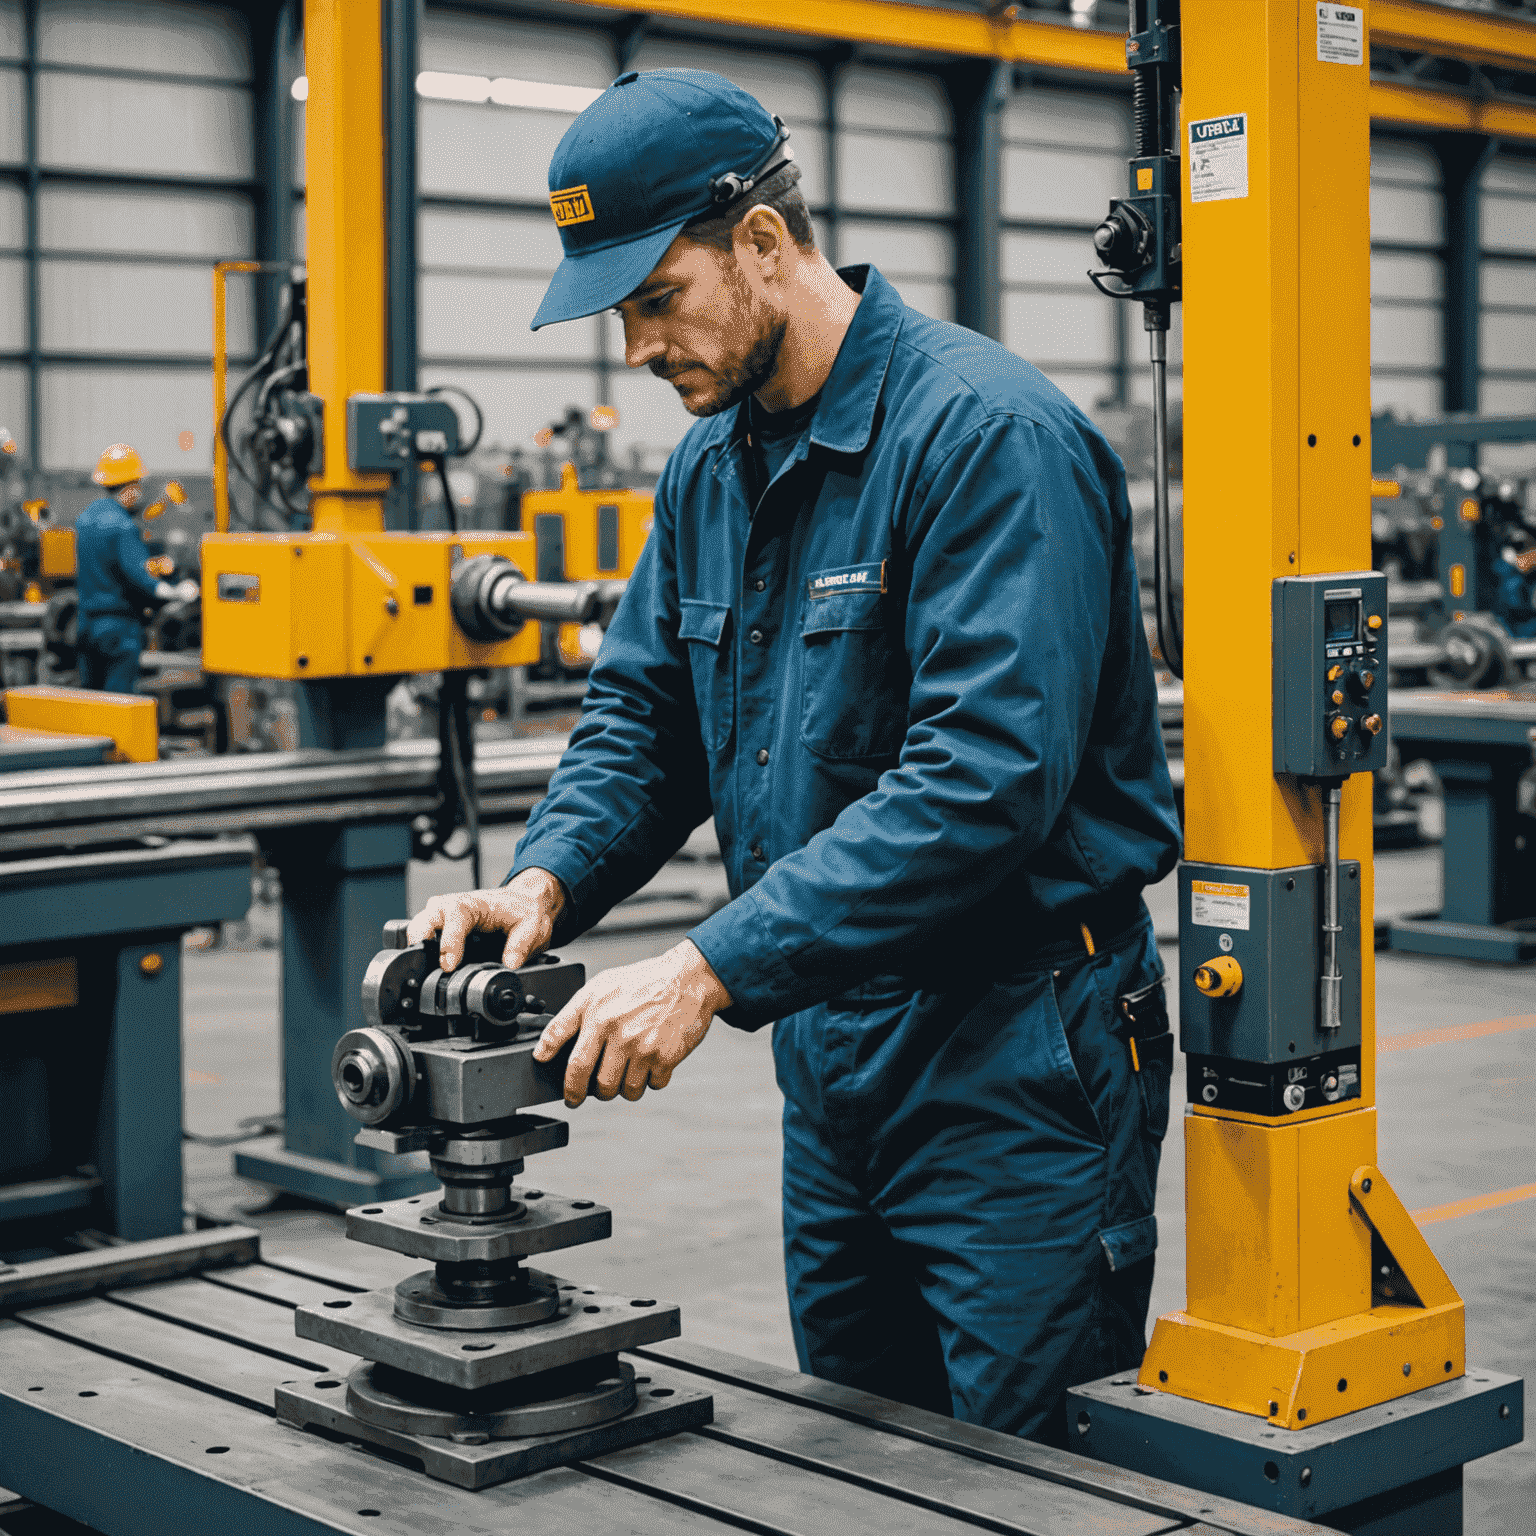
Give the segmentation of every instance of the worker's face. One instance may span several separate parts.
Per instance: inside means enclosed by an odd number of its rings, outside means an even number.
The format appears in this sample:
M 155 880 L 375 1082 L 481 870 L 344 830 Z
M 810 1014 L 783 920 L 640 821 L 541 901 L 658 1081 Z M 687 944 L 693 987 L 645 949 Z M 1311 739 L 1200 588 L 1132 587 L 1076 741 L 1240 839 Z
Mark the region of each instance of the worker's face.
M 140 482 L 131 482 L 118 488 L 114 493 L 115 497 L 125 509 L 131 511 L 137 508 L 142 499 L 142 486 Z
M 697 417 L 711 417 L 764 386 L 775 373 L 787 325 L 778 278 L 785 257 L 778 238 L 789 244 L 781 218 L 761 208 L 738 225 L 732 249 L 725 251 L 679 236 L 644 283 L 617 307 L 624 326 L 627 366 L 645 366 L 676 389 L 686 410 Z M 748 227 L 775 224 L 777 229 Z

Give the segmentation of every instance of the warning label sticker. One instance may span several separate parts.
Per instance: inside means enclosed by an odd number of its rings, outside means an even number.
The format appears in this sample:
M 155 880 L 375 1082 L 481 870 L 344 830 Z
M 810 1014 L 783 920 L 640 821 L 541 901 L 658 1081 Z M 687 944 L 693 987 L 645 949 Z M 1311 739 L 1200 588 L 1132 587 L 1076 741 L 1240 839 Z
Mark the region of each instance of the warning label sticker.
M 1196 925 L 1247 931 L 1250 926 L 1250 889 L 1247 885 L 1194 880 L 1191 883 L 1191 922 Z
M 1363 7 L 1319 3 L 1317 7 L 1317 59 L 1322 62 L 1359 66 L 1365 61 Z
M 1192 202 L 1245 198 L 1248 194 L 1248 163 L 1247 114 L 1241 113 L 1213 119 L 1194 121 L 1189 124 L 1189 180 Z

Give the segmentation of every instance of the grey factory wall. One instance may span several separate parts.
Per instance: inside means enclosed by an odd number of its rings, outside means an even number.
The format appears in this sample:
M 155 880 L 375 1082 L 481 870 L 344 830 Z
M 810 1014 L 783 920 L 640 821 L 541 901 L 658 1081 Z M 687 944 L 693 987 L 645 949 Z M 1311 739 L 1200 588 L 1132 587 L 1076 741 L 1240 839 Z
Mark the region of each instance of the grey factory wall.
M 35 0 L 36 172 L 28 169 L 26 33 L 22 0 L 0 0 L 0 423 L 26 445 L 34 377 L 41 464 L 51 470 L 87 468 L 106 441 L 132 439 L 157 471 L 206 473 L 211 462 L 209 267 L 214 259 L 255 254 L 253 63 L 246 17 L 232 8 L 181 0 Z M 621 336 L 608 316 L 530 334 L 526 322 L 560 253 L 545 201 L 544 167 L 572 112 L 424 97 L 420 102 L 422 382 L 462 382 L 488 408 L 487 444 L 526 445 L 535 429 L 569 406 L 609 401 L 621 411 L 615 447 L 654 470 L 688 423 L 668 390 L 623 369 Z M 953 313 L 956 225 L 953 127 L 948 99 L 934 73 L 651 36 L 621 62 L 613 32 L 430 7 L 424 17 L 422 71 L 600 89 L 623 67 L 698 66 L 727 72 L 789 120 L 822 245 L 840 262 L 875 261 L 915 307 L 942 317 Z M 1147 378 L 1139 317 L 1087 287 L 1088 233 L 1122 183 L 1130 129 L 1123 95 L 1034 84 L 1015 88 L 1002 121 L 1002 338 L 1084 404 L 1145 400 Z M 1378 136 L 1372 173 L 1374 404 L 1423 415 L 1442 406 L 1445 223 L 1437 160 L 1424 144 Z M 1482 409 L 1536 410 L 1536 160 L 1504 153 L 1487 168 L 1482 201 Z M 250 287 L 231 280 L 231 346 L 244 353 L 254 344 Z M 28 259 L 29 178 L 36 181 L 36 263 Z M 296 183 L 302 184 L 302 105 L 295 103 Z M 38 325 L 27 323 L 34 264 Z M 1171 342 L 1175 392 L 1180 338 L 1176 322 Z M 293 253 L 303 255 L 302 209 Z

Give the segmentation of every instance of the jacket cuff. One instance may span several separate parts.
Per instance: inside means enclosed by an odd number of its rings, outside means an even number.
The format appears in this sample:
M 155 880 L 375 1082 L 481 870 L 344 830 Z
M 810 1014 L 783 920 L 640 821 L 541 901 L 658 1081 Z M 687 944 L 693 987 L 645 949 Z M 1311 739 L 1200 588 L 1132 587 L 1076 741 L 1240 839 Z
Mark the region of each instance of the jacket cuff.
M 718 1015 L 728 1024 L 750 1032 L 820 1000 L 812 987 L 792 970 L 765 925 L 752 891 L 748 891 L 711 915 L 687 934 L 732 996 L 732 1004 Z

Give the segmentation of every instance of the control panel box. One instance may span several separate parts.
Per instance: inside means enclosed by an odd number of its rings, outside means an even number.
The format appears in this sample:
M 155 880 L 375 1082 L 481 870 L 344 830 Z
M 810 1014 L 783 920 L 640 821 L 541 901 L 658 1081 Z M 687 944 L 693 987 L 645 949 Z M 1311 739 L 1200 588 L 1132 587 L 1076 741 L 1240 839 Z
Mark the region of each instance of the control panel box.
M 438 396 L 400 392 L 385 394 L 354 394 L 347 399 L 348 466 L 356 472 L 399 471 L 414 459 L 442 458 L 459 453 L 459 421 L 452 404 Z
M 1191 1103 L 1261 1114 L 1282 1114 L 1358 1096 L 1361 1035 L 1360 927 L 1360 863 L 1346 860 L 1340 866 L 1341 1029 L 1320 1028 L 1319 973 L 1323 868 L 1309 864 L 1273 870 L 1194 863 L 1181 864 L 1178 877 L 1181 908 L 1180 1048 L 1186 1055 Z
M 1372 570 L 1278 579 L 1272 588 L 1273 771 L 1317 779 L 1337 779 L 1385 767 L 1387 760 L 1387 585 L 1385 576 Z

